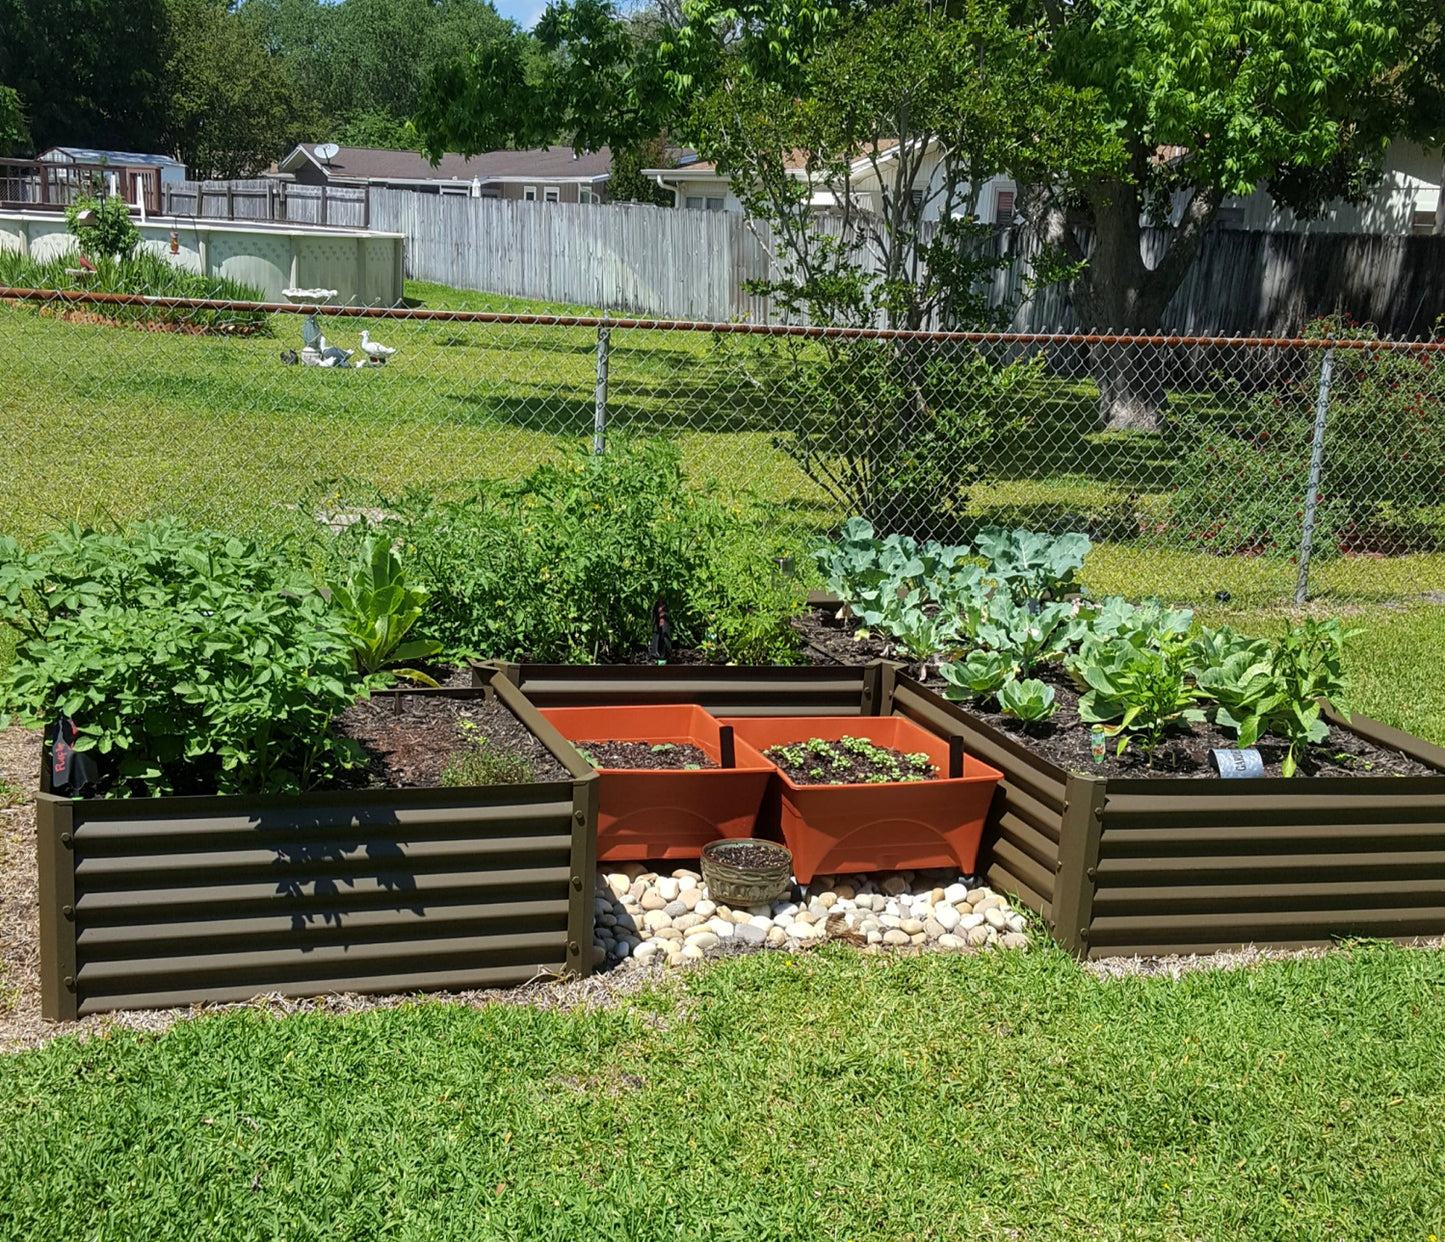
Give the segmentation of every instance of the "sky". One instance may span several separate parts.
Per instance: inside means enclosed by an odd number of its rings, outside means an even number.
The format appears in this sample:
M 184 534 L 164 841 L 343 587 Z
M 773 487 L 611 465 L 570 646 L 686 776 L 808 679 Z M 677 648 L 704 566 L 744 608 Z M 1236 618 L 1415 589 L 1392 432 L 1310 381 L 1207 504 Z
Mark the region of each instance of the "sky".
M 530 28 L 541 15 L 546 6 L 546 0 L 493 0 L 494 6 L 503 17 L 515 21 L 524 28 Z

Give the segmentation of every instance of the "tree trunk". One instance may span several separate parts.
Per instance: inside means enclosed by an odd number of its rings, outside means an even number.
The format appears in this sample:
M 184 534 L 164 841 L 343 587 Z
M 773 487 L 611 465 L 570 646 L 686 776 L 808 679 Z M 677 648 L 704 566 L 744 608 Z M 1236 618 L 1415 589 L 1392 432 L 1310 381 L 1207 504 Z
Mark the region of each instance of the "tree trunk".
M 1142 252 L 1142 206 L 1137 184 L 1103 181 L 1089 192 L 1096 238 L 1085 270 L 1073 285 L 1073 301 L 1085 331 L 1106 334 L 1152 334 L 1160 331 L 1165 310 L 1192 263 L 1221 198 L 1217 191 L 1200 191 L 1190 200 L 1162 258 L 1154 268 L 1147 267 Z M 1090 347 L 1090 362 L 1100 389 L 1099 416 L 1105 430 L 1159 431 L 1167 400 L 1162 351 L 1147 347 L 1099 344 Z

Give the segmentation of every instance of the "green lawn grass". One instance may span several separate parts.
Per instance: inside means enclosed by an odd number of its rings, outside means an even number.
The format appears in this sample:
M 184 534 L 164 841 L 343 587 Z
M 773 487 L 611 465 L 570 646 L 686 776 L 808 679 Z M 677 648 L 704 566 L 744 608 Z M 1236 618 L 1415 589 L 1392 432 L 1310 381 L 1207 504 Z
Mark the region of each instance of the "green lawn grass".
M 890 960 L 839 948 L 728 960 L 608 1010 L 548 1013 L 525 1007 L 468 1008 L 428 1002 L 350 1017 L 276 1016 L 248 1010 L 179 1025 L 161 1037 L 121 1033 L 83 1043 L 71 1037 L 0 1062 L 0 1215 L 7 1237 L 113 1239 L 630 1239 L 989 1240 L 1122 1239 L 1415 1240 L 1445 1233 L 1445 1084 L 1438 1039 L 1445 1022 L 1445 957 L 1435 952 L 1361 946 L 1342 954 L 1185 976 L 1098 980 L 1054 950 Z

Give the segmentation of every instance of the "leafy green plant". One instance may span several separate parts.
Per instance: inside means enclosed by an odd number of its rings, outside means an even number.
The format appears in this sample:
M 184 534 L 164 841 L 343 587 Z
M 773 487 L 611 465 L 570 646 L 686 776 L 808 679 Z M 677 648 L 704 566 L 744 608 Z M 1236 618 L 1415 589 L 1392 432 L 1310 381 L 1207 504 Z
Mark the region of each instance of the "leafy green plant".
M 1056 536 L 1034 531 L 985 528 L 978 533 L 975 540 L 978 552 L 989 561 L 984 577 L 1004 588 L 1017 600 L 1059 600 L 1066 594 L 1079 592 L 1078 574 L 1092 545 L 1088 536 L 1081 533 L 1068 533 Z
M 974 640 L 982 647 L 1008 655 L 1019 670 L 1027 674 L 1038 664 L 1061 658 L 1085 631 L 1086 623 L 1069 603 L 1051 603 L 1039 608 L 1013 602 L 1008 595 L 1000 595 L 990 600 L 970 626 Z
M 462 745 L 448 760 L 442 772 L 442 785 L 446 787 L 475 787 L 508 784 L 523 784 L 535 781 L 535 769 L 527 757 L 508 752 L 481 734 L 477 724 L 464 719 L 457 726 L 463 740 Z
M 1106 735 L 1119 738 L 1117 753 L 1121 756 L 1136 737 L 1152 768 L 1157 748 L 1167 730 L 1185 721 L 1202 722 L 1206 714 L 1196 705 L 1203 695 L 1189 680 L 1187 642 L 1181 638 L 1162 638 L 1147 647 L 1118 642 L 1109 648 L 1107 659 L 1081 653 L 1073 659 L 1073 670 L 1088 688 L 1078 704 L 1080 718 L 1087 723 L 1101 724 Z
M 141 232 L 132 220 L 129 208 L 124 199 L 115 194 L 102 197 L 86 196 L 78 198 L 66 208 L 67 227 L 85 256 L 93 260 L 101 258 L 124 258 L 130 256 L 141 243 Z
M 952 700 L 974 700 L 983 699 L 997 692 L 1016 671 L 1014 660 L 1009 654 L 979 648 L 972 651 L 962 660 L 940 665 L 940 673 L 948 684 L 943 695 Z
M 323 597 L 298 575 L 289 556 L 246 541 L 164 519 L 112 534 L 69 526 L 26 553 L 9 540 L 0 546 L 0 619 L 25 635 L 0 689 L 0 720 L 44 728 L 62 711 L 76 721 L 77 749 L 94 751 L 109 794 L 281 792 L 308 788 L 361 758 L 354 745 L 333 735 L 330 723 L 374 684 L 356 673 L 351 642 Z
M 368 497 L 368 505 L 389 513 L 370 531 L 395 544 L 430 585 L 428 631 L 450 654 L 581 662 L 625 658 L 647 647 L 654 604 L 661 598 L 668 610 L 675 643 L 701 642 L 712 630 L 715 654 L 774 652 L 784 659 L 796 646 L 785 630 L 793 586 L 773 588 L 772 544 L 737 506 L 728 508 L 687 481 L 676 444 L 655 440 L 611 444 L 606 455 L 593 456 L 586 445 L 512 483 L 480 482 L 458 500 L 416 491 L 398 498 Z M 721 553 L 727 541 L 741 534 L 747 552 Z M 344 554 L 367 530 L 344 534 L 338 548 Z
M 1052 717 L 1057 709 L 1053 688 L 1035 678 L 1021 681 L 1010 677 L 998 691 L 999 708 L 1004 714 L 1025 722 L 1042 722 Z
M 1344 645 L 1354 632 L 1345 630 L 1337 619 L 1321 622 L 1310 618 L 1297 626 L 1287 627 L 1281 638 L 1272 643 L 1258 642 L 1231 652 L 1218 664 L 1199 671 L 1198 687 L 1219 703 L 1215 711 L 1215 722 L 1236 732 L 1240 746 L 1252 746 L 1264 734 L 1272 734 L 1289 742 L 1281 764 L 1283 776 L 1292 777 L 1306 748 L 1326 742 L 1330 731 L 1322 716 L 1322 702 L 1328 701 L 1348 719 L 1350 711 L 1343 670 Z
M 857 516 L 846 521 L 837 540 L 821 543 L 813 552 L 829 590 L 838 595 L 865 627 L 881 625 L 907 595 L 916 594 L 916 603 L 936 603 L 947 607 L 972 593 L 981 583 L 981 570 L 967 561 L 971 550 L 965 546 L 946 546 L 934 541 L 920 542 L 905 535 L 875 536 L 873 524 Z
M 364 538 L 344 579 L 334 581 L 329 585 L 330 600 L 352 642 L 359 671 L 367 676 L 385 672 L 417 683 L 435 687 L 436 681 L 420 670 L 399 666 L 403 663 L 435 656 L 442 650 L 441 643 L 427 639 L 404 641 L 422 615 L 430 593 L 423 587 L 409 583 L 402 561 L 386 541 L 370 534 Z

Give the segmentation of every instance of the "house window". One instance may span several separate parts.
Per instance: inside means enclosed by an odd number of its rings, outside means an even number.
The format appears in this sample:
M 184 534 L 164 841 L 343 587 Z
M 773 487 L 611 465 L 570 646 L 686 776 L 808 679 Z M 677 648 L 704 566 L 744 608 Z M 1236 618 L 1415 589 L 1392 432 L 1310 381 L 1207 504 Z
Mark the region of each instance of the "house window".
M 1242 206 L 1218 207 L 1213 223 L 1215 228 L 1221 230 L 1237 230 L 1245 228 L 1245 208 Z
M 1015 206 L 1016 192 L 1012 190 L 999 190 L 996 197 L 995 224 L 1005 226 L 1011 226 L 1015 219 Z
M 583 205 L 592 203 L 592 192 L 590 188 L 584 187 L 579 187 L 579 203 Z
M 1414 214 L 1412 231 L 1414 235 L 1432 235 L 1435 229 L 1436 215 L 1435 211 L 1421 211 L 1417 210 Z M 1444 188 L 1441 193 L 1445 193 Z
M 554 187 L 547 187 L 544 191 L 544 201 L 555 203 L 560 201 L 560 196 L 558 188 Z
M 685 197 L 685 207 L 689 209 L 694 209 L 699 210 L 703 209 L 704 201 L 702 196 L 690 195 Z
M 921 206 L 924 200 L 924 191 L 921 189 L 914 189 L 910 191 L 911 203 L 915 209 Z
M 524 201 L 533 202 L 537 201 L 537 188 L 534 186 L 525 186 L 523 190 L 523 197 Z
M 719 212 L 723 211 L 724 201 L 722 197 L 706 197 L 706 210 L 713 212 Z

